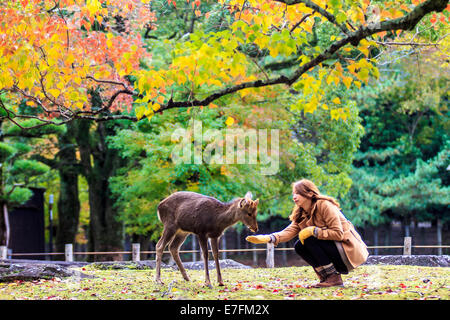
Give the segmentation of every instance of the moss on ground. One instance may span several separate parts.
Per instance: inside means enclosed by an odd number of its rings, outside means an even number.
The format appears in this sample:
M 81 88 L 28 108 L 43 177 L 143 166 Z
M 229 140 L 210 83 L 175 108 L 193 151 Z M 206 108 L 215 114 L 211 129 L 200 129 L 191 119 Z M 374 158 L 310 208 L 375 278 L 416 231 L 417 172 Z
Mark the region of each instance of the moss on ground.
M 303 267 L 244 269 L 222 269 L 225 286 L 221 287 L 217 286 L 215 270 L 210 270 L 213 289 L 204 286 L 204 270 L 188 270 L 191 281 L 185 282 L 178 271 L 163 269 L 162 274 L 163 285 L 157 285 L 154 281 L 155 270 L 100 270 L 91 265 L 76 269 L 84 273 L 94 275 L 95 279 L 82 279 L 74 277 L 26 282 L 20 281 L 9 283 L 0 283 L 0 299 L 30 299 L 35 300 L 58 299 L 68 300 L 73 299 L 80 300 L 101 299 L 99 300 L 134 299 L 142 300 L 177 299 L 214 300 L 233 299 L 256 300 L 311 299 L 317 300 L 330 299 L 342 299 L 346 300 L 361 299 L 386 299 L 390 300 L 403 299 L 411 300 L 418 299 L 449 299 L 450 286 L 449 282 L 450 268 L 411 266 L 369 265 L 360 267 L 347 275 L 343 275 L 344 287 L 336 287 L 317 289 L 307 287 L 317 282 L 316 276 L 311 267 Z

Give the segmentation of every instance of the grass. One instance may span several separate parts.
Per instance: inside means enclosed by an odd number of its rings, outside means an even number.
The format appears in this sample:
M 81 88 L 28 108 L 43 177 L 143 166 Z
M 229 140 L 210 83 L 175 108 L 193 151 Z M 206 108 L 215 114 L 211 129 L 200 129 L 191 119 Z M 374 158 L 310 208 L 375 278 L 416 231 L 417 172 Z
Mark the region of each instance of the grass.
M 317 282 L 316 276 L 311 267 L 302 267 L 242 269 L 222 269 L 225 286 L 221 287 L 217 286 L 215 270 L 210 270 L 213 289 L 204 286 L 204 270 L 188 270 L 191 281 L 185 282 L 178 271 L 163 269 L 162 274 L 163 285 L 157 285 L 154 281 L 155 270 L 100 270 L 91 265 L 76 269 L 84 273 L 94 275 L 93 279 L 70 278 L 33 281 L 29 282 L 17 281 L 10 283 L 0 283 L 0 299 L 5 300 L 93 300 L 120 300 L 124 299 L 147 300 L 193 299 L 198 300 L 230 300 L 234 299 L 247 300 L 300 300 L 311 299 L 315 300 L 332 299 L 355 300 L 363 299 L 414 300 L 449 299 L 450 286 L 448 282 L 450 268 L 410 266 L 372 265 L 359 267 L 347 275 L 343 275 L 344 287 L 336 287 L 317 289 L 307 287 Z

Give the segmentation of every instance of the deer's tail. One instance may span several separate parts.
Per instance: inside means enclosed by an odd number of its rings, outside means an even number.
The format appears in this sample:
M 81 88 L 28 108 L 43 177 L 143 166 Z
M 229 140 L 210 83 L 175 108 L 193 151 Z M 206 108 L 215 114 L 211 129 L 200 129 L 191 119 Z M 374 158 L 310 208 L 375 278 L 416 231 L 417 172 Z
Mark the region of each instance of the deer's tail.
M 162 221 L 160 215 L 159 209 L 158 211 L 157 209 L 157 213 L 158 219 L 161 223 Z
M 159 204 L 157 208 L 157 214 L 159 221 L 160 221 L 164 223 L 166 219 L 165 220 L 166 214 L 167 209 L 164 205 L 168 198 L 164 198 Z M 162 216 L 161 214 L 162 212 Z

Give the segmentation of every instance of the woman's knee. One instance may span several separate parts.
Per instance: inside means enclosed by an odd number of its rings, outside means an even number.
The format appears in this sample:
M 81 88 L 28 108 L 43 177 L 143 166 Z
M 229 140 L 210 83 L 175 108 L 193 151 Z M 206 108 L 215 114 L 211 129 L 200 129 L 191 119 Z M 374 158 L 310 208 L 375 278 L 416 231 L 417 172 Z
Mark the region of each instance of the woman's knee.
M 309 248 L 314 247 L 318 245 L 319 245 L 319 240 L 316 238 L 312 236 L 307 238 L 304 241 L 304 247 Z
M 301 256 L 302 256 L 302 255 L 305 251 L 306 249 L 304 245 L 302 244 L 300 240 L 297 240 L 294 245 L 294 248 L 297 254 Z

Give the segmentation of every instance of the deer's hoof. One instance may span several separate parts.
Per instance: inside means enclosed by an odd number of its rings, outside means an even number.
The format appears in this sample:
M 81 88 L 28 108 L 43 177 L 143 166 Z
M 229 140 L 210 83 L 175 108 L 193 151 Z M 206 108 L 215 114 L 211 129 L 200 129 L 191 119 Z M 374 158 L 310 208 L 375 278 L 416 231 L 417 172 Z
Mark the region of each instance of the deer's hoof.
M 160 285 L 164 285 L 164 281 L 163 283 L 160 279 L 155 279 L 156 284 Z
M 219 285 L 220 286 L 224 286 L 224 283 L 223 282 L 219 282 L 218 286 Z
M 213 288 L 211 284 L 209 283 L 205 283 L 206 284 L 204 285 L 210 289 L 212 289 Z

